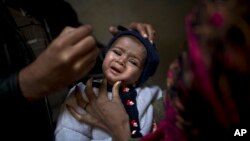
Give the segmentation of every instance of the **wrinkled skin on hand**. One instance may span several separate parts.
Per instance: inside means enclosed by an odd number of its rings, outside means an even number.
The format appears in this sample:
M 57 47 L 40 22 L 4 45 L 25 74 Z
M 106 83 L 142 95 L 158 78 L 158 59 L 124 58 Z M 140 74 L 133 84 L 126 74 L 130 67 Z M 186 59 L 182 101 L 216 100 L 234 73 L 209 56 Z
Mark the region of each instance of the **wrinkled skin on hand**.
M 25 68 L 19 73 L 19 77 L 20 87 L 24 96 L 29 99 L 37 99 L 46 95 L 56 90 L 66 87 L 87 74 L 91 70 L 95 63 L 98 54 L 98 50 L 96 47 L 96 42 L 93 36 L 91 36 L 92 31 L 92 27 L 88 25 L 84 25 L 77 28 L 67 27 L 61 33 L 48 47 L 32 64 Z
M 85 92 L 90 100 L 88 104 L 82 97 L 79 88 L 76 87 L 76 92 L 75 94 L 78 106 L 85 110 L 88 113 L 84 114 L 77 113 L 75 109 L 69 105 L 66 105 L 68 109 L 75 118 L 80 121 L 102 129 L 111 134 L 114 141 L 127 141 L 130 136 L 129 121 L 128 116 L 121 102 L 118 92 L 119 87 L 121 82 L 117 82 L 113 87 L 112 95 L 113 94 L 112 100 L 109 100 L 107 96 L 106 84 L 106 80 L 104 80 L 99 90 L 99 94 L 97 97 L 94 93 L 92 87 L 92 83 L 90 79 L 87 84 L 86 90 Z M 148 38 L 153 44 L 156 32 L 150 24 L 143 23 L 137 22 L 133 22 L 129 25 L 129 29 L 130 28 L 138 30 L 143 37 Z M 117 27 L 111 26 L 109 29 L 112 34 L 116 34 L 118 31 Z
M 128 115 L 127 114 L 121 102 L 118 91 L 121 83 L 121 81 L 116 82 L 113 87 L 112 92 L 112 97 L 111 101 L 108 97 L 106 87 L 107 89 L 107 83 L 106 79 L 103 81 L 99 90 L 99 95 L 97 96 L 94 94 L 92 86 L 92 80 L 88 80 L 85 92 L 89 100 L 88 104 L 82 97 L 80 93 L 80 91 L 78 87 L 76 87 L 76 92 L 75 94 L 77 101 L 78 106 L 84 109 L 87 113 L 85 114 L 81 114 L 77 112 L 74 108 L 68 105 L 67 104 L 67 108 L 74 117 L 78 120 L 82 122 L 84 122 L 96 127 L 100 128 L 111 134 L 111 135 L 115 141 L 127 141 L 130 136 L 129 121 Z
M 86 75 L 93 67 L 95 63 L 98 54 L 98 50 L 96 47 L 96 42 L 93 36 L 91 36 L 92 31 L 92 27 L 89 25 L 85 25 L 77 28 L 70 27 L 66 27 L 62 32 L 48 47 L 32 64 L 25 68 L 20 71 L 19 76 L 19 82 L 21 90 L 25 98 L 33 100 L 38 99 L 51 93 L 62 88 L 66 87 Z M 128 26 L 133 29 L 137 29 L 143 36 L 153 42 L 156 32 L 150 24 L 137 22 L 133 22 Z M 113 35 L 119 31 L 116 27 L 110 27 L 110 31 Z

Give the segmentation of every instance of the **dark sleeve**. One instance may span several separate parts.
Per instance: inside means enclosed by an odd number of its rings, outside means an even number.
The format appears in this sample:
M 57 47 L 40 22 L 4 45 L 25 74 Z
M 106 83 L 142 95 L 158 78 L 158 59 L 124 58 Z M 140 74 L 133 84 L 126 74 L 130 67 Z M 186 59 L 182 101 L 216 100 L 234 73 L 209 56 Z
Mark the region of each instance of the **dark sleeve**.
M 0 78 L 0 95 L 1 103 L 4 102 L 10 102 L 10 98 L 12 100 L 25 100 L 25 98 L 24 98 L 20 89 L 18 78 L 18 73 L 13 73 L 15 74 L 12 74 L 6 77 L 2 78 Z
M 2 11 L 0 11 L 0 65 L 0 104 L 14 102 L 13 100 L 25 100 L 25 99 L 22 94 L 19 86 L 18 75 L 19 71 L 24 67 L 31 63 L 32 59 L 32 55 L 30 51 L 26 47 L 17 31 L 13 25 L 9 17 L 7 17 L 6 11 L 4 11 L 1 3 L 0 2 L 0 7 Z

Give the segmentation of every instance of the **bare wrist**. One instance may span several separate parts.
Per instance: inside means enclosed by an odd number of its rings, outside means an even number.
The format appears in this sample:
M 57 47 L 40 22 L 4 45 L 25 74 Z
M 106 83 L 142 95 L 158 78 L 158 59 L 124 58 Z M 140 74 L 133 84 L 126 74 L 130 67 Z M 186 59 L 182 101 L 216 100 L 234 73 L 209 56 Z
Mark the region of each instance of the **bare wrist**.
M 130 132 L 129 125 L 127 124 L 124 126 L 119 126 L 119 127 L 114 129 L 113 132 L 112 136 L 113 134 L 113 141 L 128 141 L 130 137 Z
M 36 75 L 32 69 L 33 68 L 27 68 L 27 67 L 23 69 L 19 72 L 19 82 L 20 88 L 24 97 L 28 99 L 38 99 L 44 96 L 48 91 L 46 87 L 42 84 L 40 84 L 39 80 L 36 76 Z

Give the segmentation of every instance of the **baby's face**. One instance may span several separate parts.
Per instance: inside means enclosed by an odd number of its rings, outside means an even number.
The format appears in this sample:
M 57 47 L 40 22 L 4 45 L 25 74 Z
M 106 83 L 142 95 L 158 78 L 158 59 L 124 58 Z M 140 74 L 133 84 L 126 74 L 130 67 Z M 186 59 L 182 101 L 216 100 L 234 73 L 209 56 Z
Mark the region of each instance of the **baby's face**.
M 139 78 L 143 70 L 146 58 L 147 55 L 146 50 L 142 43 L 132 36 L 122 36 L 115 41 L 112 46 L 107 53 L 104 60 L 102 67 L 104 75 L 108 81 L 109 84 L 113 84 L 117 81 L 122 81 L 127 84 L 135 84 L 136 82 Z

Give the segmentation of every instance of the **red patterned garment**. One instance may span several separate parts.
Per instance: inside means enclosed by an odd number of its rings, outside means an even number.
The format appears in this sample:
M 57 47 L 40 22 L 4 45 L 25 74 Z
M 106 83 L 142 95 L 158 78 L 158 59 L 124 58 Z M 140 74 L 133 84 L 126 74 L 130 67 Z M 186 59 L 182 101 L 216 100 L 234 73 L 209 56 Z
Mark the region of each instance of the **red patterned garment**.
M 250 0 L 200 0 L 191 13 L 186 19 L 187 47 L 187 51 L 183 53 L 180 57 L 171 64 L 167 73 L 166 85 L 167 89 L 165 108 L 165 118 L 163 119 L 155 132 L 143 138 L 143 141 L 147 141 L 151 140 L 158 141 L 186 141 L 184 140 L 197 141 L 226 140 L 239 140 L 249 138 L 248 133 L 243 137 L 235 137 L 235 130 L 245 129 L 250 131 L 249 111 L 250 107 Z

